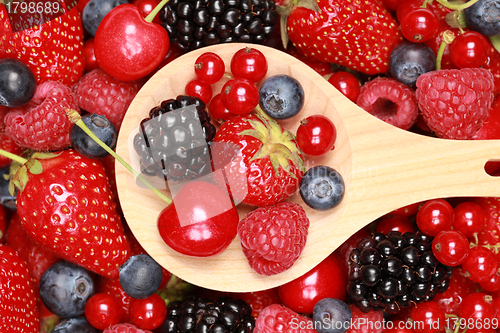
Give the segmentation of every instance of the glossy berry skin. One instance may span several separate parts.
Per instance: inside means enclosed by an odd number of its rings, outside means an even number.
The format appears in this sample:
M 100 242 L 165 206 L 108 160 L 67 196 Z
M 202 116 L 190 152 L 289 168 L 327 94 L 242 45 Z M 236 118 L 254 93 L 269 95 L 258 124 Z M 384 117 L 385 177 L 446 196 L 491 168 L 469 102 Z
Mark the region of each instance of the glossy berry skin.
M 213 119 L 220 123 L 233 117 L 237 115 L 232 113 L 223 105 L 222 100 L 222 95 L 219 93 L 212 98 L 208 107 L 208 111 L 212 119 Z
M 92 38 L 88 38 L 84 43 L 83 53 L 85 61 L 85 72 L 89 72 L 95 69 L 99 68 L 99 66 L 95 57 L 94 46 L 94 39 Z
M 230 66 L 231 72 L 235 78 L 243 78 L 255 83 L 263 79 L 267 73 L 268 67 L 267 60 L 262 52 L 254 48 L 247 47 L 239 50 L 234 54 L 231 60 Z
M 389 60 L 389 74 L 398 81 L 408 86 L 415 86 L 417 79 L 422 74 L 434 70 L 436 66 L 436 57 L 433 51 L 428 45 L 421 43 L 416 43 L 405 40 L 396 46 L 391 53 Z
M 223 76 L 225 72 L 225 65 L 223 60 L 220 56 L 215 53 L 211 52 L 205 52 L 196 59 L 194 67 L 196 77 L 201 81 L 207 84 L 214 84 L 218 82 Z
M 422 232 L 430 236 L 435 236 L 442 231 L 451 230 L 453 224 L 454 214 L 453 206 L 443 199 L 433 199 L 424 203 L 418 212 L 416 218 L 417 225 Z
M 435 256 L 439 261 L 445 265 L 450 266 L 456 266 L 462 264 L 466 258 L 469 252 L 469 242 L 465 236 L 461 232 L 453 230 L 449 230 L 447 231 L 442 231 L 433 239 L 432 246 L 432 251 Z
M 343 179 L 339 172 L 327 166 L 314 166 L 305 172 L 300 183 L 300 194 L 305 203 L 310 207 L 317 210 L 327 210 L 332 208 L 339 204 L 344 195 L 345 187 Z
M 9 107 L 19 107 L 29 102 L 36 92 L 37 84 L 35 76 L 28 66 L 19 60 L 8 58 L 0 59 L 0 106 L 3 105 Z
M 213 92 L 211 85 L 203 82 L 198 79 L 193 79 L 186 84 L 185 89 L 185 95 L 196 97 L 200 98 L 206 104 L 208 104 L 212 98 Z
M 340 300 L 344 300 L 346 295 L 347 276 L 342 263 L 336 254 L 332 254 L 325 259 L 311 270 L 298 278 L 278 287 L 279 296 L 284 305 L 296 312 L 301 313 L 312 313 L 317 302 L 324 298 L 334 298 Z
M 391 231 L 398 231 L 403 234 L 406 232 L 414 232 L 415 228 L 413 224 L 410 219 L 405 216 L 401 215 L 396 215 L 387 217 L 380 220 L 377 224 L 376 228 L 376 232 L 384 233 L 385 234 Z
M 319 156 L 333 150 L 337 135 L 337 131 L 335 125 L 328 117 L 321 115 L 313 115 L 302 120 L 296 134 L 296 139 L 299 146 L 303 153 L 313 156 Z
M 353 102 L 355 103 L 359 95 L 360 89 L 360 84 L 357 78 L 352 74 L 348 72 L 344 71 L 339 71 L 334 73 L 328 78 L 328 82 L 330 83 L 338 90 Z
M 128 3 L 128 1 L 124 0 L 90 0 L 85 6 L 82 15 L 82 22 L 85 29 L 91 36 L 94 36 L 100 23 L 105 16 L 114 8 L 120 5 Z
M 461 231 L 467 238 L 472 237 L 475 233 L 479 233 L 485 228 L 486 218 L 482 208 L 479 204 L 471 201 L 467 201 L 462 203 L 461 203 L 454 208 L 454 212 L 453 229 L 456 230 Z
M 464 319 L 468 324 L 468 328 L 467 332 L 480 332 L 482 328 L 487 328 L 486 323 L 490 322 L 490 329 L 496 326 L 492 320 L 495 316 L 496 309 L 494 308 L 491 295 L 479 292 L 475 292 L 465 297 L 460 307 L 460 317 Z M 494 330 L 490 331 L 494 333 Z
M 91 325 L 96 328 L 102 330 L 112 325 L 118 324 L 122 316 L 122 309 L 120 301 L 114 296 L 108 293 L 98 293 L 90 297 L 85 306 L 85 316 Z
M 444 328 L 445 324 L 445 314 L 444 312 L 435 301 L 428 301 L 430 302 L 419 303 L 412 309 L 411 313 L 411 317 L 414 322 L 419 322 L 423 324 L 419 325 L 415 325 L 413 328 L 414 333 L 438 333 Z
M 133 298 L 140 299 L 144 299 L 149 297 L 158 290 L 162 282 L 163 275 L 161 266 L 147 254 L 137 254 L 139 255 L 131 256 L 119 269 L 119 273 L 120 285 L 127 294 Z
M 161 2 L 158 0 L 134 0 L 132 4 L 139 8 L 143 15 L 143 17 L 145 17 Z M 161 20 L 159 18 L 159 14 L 157 14 L 154 18 L 152 22 L 153 23 L 161 24 Z
M 221 95 L 223 104 L 230 112 L 240 115 L 245 115 L 251 112 L 259 103 L 259 91 L 253 82 L 245 79 L 231 79 L 225 83 L 221 91 Z
M 477 282 L 483 282 L 489 280 L 497 270 L 498 264 L 495 254 L 489 249 L 481 246 L 477 246 L 470 249 L 468 256 L 462 264 L 462 268 L 472 281 Z
M 67 318 L 59 321 L 54 327 L 51 333 L 72 333 L 76 332 L 89 333 L 99 333 L 100 331 L 89 323 L 85 316 L 79 316 L 77 317 Z
M 275 119 L 288 119 L 298 114 L 302 110 L 304 103 L 304 91 L 300 83 L 294 78 L 288 75 L 281 74 L 283 75 L 277 75 L 267 78 L 261 86 L 259 92 L 259 103 L 263 111 L 271 117 Z
M 334 298 L 322 298 L 314 307 L 313 316 L 313 320 L 315 323 L 315 328 L 318 333 L 341 333 L 346 332 L 351 323 L 352 313 L 348 305 L 341 300 Z M 339 323 L 338 327 L 335 325 L 331 325 Z
M 154 294 L 149 297 L 145 299 L 134 299 L 131 303 L 130 308 L 131 322 L 139 328 L 146 330 L 153 330 L 157 328 L 162 324 L 165 319 L 167 315 L 167 307 L 164 300 L 157 294 Z
M 450 46 L 450 51 L 452 62 L 459 68 L 470 68 L 482 66 L 486 61 L 488 59 L 490 47 L 489 43 L 483 35 L 474 31 L 468 31 L 455 37 Z
M 480 0 L 473 5 L 465 9 L 464 10 L 467 27 L 472 30 L 476 31 L 485 36 L 492 36 L 500 34 L 500 16 L 499 12 L 500 4 L 497 0 Z
M 105 116 L 96 114 L 87 114 L 81 117 L 82 120 L 93 133 L 111 149 L 115 149 L 117 141 L 118 133 L 116 128 Z M 71 129 L 70 134 L 71 146 L 83 156 L 94 159 L 102 158 L 110 154 L 105 150 L 91 138 L 78 126 L 74 125 Z
M 437 17 L 432 10 L 425 8 L 418 8 L 416 9 L 412 9 L 401 18 L 401 31 L 404 37 L 409 41 L 418 43 L 427 41 L 433 37 L 437 32 L 439 25 L 439 21 Z

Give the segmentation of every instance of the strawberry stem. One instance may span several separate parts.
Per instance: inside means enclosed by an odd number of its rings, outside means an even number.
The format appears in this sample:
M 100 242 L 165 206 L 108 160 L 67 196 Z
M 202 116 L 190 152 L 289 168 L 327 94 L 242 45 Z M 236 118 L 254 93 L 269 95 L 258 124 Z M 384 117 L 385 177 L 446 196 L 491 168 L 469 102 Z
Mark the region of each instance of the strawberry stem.
M 155 17 L 159 12 L 166 4 L 169 0 L 162 0 L 150 13 L 146 16 L 145 21 L 151 23 Z
M 111 155 L 130 172 L 142 182 L 146 186 L 150 189 L 169 205 L 172 201 L 172 200 L 155 188 L 136 171 L 125 161 L 118 155 L 108 146 L 93 133 L 81 119 L 81 117 L 76 110 L 71 109 L 67 109 L 66 112 L 69 120 L 83 130 L 91 138 Z
M 20 163 L 18 164 L 24 165 L 28 160 L 20 156 L 14 154 L 10 152 L 0 149 L 0 155 L 8 158 L 14 161 Z

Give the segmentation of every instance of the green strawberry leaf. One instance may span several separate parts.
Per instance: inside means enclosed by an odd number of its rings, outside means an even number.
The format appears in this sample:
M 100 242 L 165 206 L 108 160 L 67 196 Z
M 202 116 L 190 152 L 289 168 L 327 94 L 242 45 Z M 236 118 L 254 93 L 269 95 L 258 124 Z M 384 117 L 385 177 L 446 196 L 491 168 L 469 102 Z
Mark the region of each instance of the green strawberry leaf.
M 33 158 L 27 161 L 26 165 L 27 168 L 31 174 L 41 174 L 43 170 L 43 168 L 41 162 L 38 160 Z

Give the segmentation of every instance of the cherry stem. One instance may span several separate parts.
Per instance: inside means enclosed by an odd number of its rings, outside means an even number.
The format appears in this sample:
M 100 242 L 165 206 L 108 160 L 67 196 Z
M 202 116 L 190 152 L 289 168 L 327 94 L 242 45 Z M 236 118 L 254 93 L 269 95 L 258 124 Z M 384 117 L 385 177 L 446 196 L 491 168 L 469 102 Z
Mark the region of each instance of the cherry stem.
M 10 152 L 0 149 L 0 155 L 8 158 L 22 165 L 26 163 L 28 160 L 20 156 L 14 154 Z
M 427 5 L 429 0 L 425 0 L 421 6 L 421 8 L 425 8 L 423 9 L 427 8 Z
M 436 58 L 436 70 L 440 70 L 441 68 L 442 57 L 445 49 L 446 49 L 447 45 L 451 43 L 454 40 L 455 36 L 452 31 L 448 30 L 447 30 L 442 33 L 442 41 L 438 50 Z
M 475 4 L 478 0 L 472 0 L 468 2 L 460 4 L 453 4 L 445 0 L 435 0 L 439 3 L 445 7 L 452 10 L 462 10 L 467 8 Z
M 91 138 L 111 155 L 130 172 L 142 182 L 146 186 L 150 189 L 169 205 L 172 201 L 172 200 L 155 188 L 136 171 L 125 161 L 118 155 L 108 146 L 93 133 L 81 119 L 81 117 L 76 110 L 70 109 L 66 109 L 67 117 L 68 115 L 69 120 L 83 130 Z
M 151 23 L 155 17 L 166 4 L 169 0 L 162 0 L 150 13 L 146 16 L 145 21 Z

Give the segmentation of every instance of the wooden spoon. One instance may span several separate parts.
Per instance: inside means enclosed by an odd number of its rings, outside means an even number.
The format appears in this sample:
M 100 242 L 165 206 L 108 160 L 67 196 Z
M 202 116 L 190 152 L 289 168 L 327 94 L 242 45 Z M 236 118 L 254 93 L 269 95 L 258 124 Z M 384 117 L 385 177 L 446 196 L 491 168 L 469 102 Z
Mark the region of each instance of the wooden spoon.
M 463 141 L 432 138 L 404 131 L 388 124 L 367 113 L 345 97 L 315 71 L 295 58 L 275 49 L 258 45 L 250 45 L 266 54 L 269 65 L 268 76 L 279 74 L 291 75 L 301 83 L 305 91 L 306 101 L 301 114 L 280 123 L 294 134 L 301 120 L 312 114 L 324 114 L 334 122 L 338 131 L 336 148 L 322 157 L 306 159 L 306 169 L 316 165 L 327 165 L 339 171 L 346 183 L 346 193 L 340 205 L 328 211 L 316 211 L 306 206 L 298 195 L 294 195 L 290 200 L 300 203 L 306 210 L 311 222 L 307 244 L 301 256 L 291 269 L 278 275 L 267 277 L 254 273 L 242 252 L 238 238 L 221 254 L 207 258 L 198 258 L 182 255 L 170 249 L 162 240 L 157 229 L 157 216 L 166 205 L 151 190 L 138 186 L 133 175 L 120 165 L 116 165 L 116 179 L 119 197 L 127 223 L 142 246 L 156 261 L 178 277 L 193 284 L 216 290 L 239 292 L 262 290 L 286 283 L 304 274 L 315 266 L 358 230 L 386 213 L 409 204 L 435 198 L 445 197 L 500 196 L 500 179 L 488 175 L 484 169 L 485 163 L 492 160 L 500 160 L 500 140 L 477 140 Z M 162 101 L 184 93 L 185 84 L 194 77 L 194 63 L 198 56 L 205 52 L 214 52 L 223 57 L 228 73 L 231 55 L 248 44 L 223 44 L 204 48 L 184 55 L 165 66 L 148 81 L 133 100 L 122 124 L 118 140 L 117 153 L 139 171 L 138 160 L 130 146 L 130 140 L 142 119 L 147 116 L 150 109 Z M 242 218 L 251 208 L 241 204 L 237 206 Z M 214 85 L 214 95 L 219 92 L 224 82 Z

